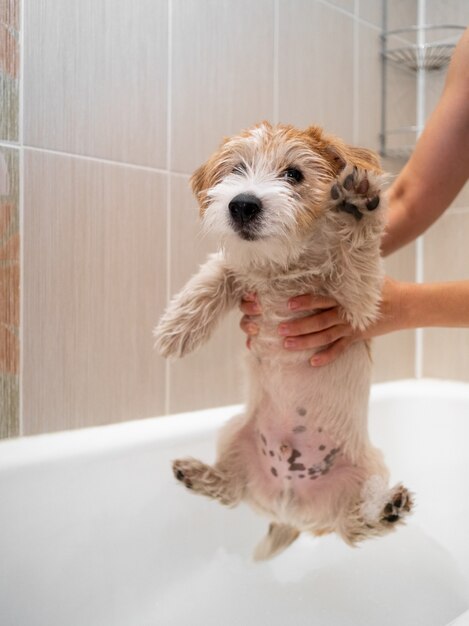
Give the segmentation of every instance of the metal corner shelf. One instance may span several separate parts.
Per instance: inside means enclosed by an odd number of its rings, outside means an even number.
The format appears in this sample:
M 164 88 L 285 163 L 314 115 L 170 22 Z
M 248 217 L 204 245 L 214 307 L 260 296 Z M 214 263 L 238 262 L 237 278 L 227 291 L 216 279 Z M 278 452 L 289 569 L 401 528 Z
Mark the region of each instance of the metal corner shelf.
M 390 157 L 408 158 L 413 150 L 413 145 L 403 145 L 396 148 L 389 148 L 388 141 L 390 135 L 415 133 L 415 141 L 423 128 L 422 124 L 391 129 L 387 129 L 387 64 L 391 63 L 402 69 L 416 74 L 416 81 L 421 80 L 424 73 L 437 71 L 446 68 L 449 63 L 456 44 L 465 27 L 453 24 L 447 24 L 433 25 L 412 26 L 391 30 L 383 30 L 381 37 L 382 81 L 382 101 L 380 147 L 381 156 Z M 412 36 L 418 43 L 408 42 Z M 433 41 L 425 41 L 430 34 Z M 391 39 L 393 43 L 392 48 L 389 44 Z

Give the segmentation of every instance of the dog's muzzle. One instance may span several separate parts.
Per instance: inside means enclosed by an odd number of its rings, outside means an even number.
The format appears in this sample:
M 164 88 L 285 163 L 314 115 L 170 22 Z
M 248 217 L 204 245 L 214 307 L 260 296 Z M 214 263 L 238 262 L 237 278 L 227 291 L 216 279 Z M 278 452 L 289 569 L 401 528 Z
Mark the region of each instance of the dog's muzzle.
M 262 211 L 262 204 L 261 200 L 252 194 L 242 193 L 234 197 L 229 204 L 229 210 L 233 227 L 243 239 L 255 239 L 255 224 Z

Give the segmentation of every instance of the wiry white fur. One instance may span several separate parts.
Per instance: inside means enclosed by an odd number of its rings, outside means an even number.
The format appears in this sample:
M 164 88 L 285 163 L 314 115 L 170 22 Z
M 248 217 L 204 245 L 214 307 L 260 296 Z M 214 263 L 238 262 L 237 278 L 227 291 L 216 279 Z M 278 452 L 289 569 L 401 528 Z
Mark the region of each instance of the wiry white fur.
M 306 242 L 297 229 L 298 208 L 301 204 L 300 199 L 293 186 L 285 180 L 280 179 L 270 160 L 262 156 L 253 163 L 242 159 L 241 164 L 245 170 L 235 171 L 209 190 L 207 194 L 210 201 L 202 220 L 202 226 L 205 232 L 214 234 L 219 237 L 220 245 L 229 261 L 236 266 L 250 267 L 272 263 L 274 267 L 282 266 L 287 267 L 289 263 L 299 257 Z M 256 230 L 256 245 L 242 239 L 233 231 L 228 209 L 229 202 L 237 195 L 243 193 L 250 193 L 256 196 L 262 203 L 267 219 L 263 220 Z M 294 158 L 301 161 L 306 167 L 313 168 L 319 163 L 316 155 L 299 150 L 295 150 Z M 317 202 L 326 182 L 318 170 L 315 174 L 310 201 Z M 262 135 L 260 129 L 256 129 L 258 140 Z M 277 159 L 286 158 L 284 154 L 276 154 Z
M 336 182 L 320 165 L 321 157 L 310 150 L 280 145 L 274 155 L 263 152 L 263 131 L 259 127 L 245 140 L 252 145 L 250 157 L 244 159 L 245 172 L 228 174 L 208 191 L 208 204 L 203 219 L 204 227 L 219 234 L 222 250 L 208 261 L 171 303 L 155 332 L 158 348 L 164 356 L 182 356 L 207 340 L 221 315 L 237 304 L 245 292 L 256 292 L 263 307 L 259 333 L 253 341 L 247 359 L 248 398 L 245 413 L 231 421 L 220 434 L 217 461 L 214 468 L 193 459 L 175 461 L 175 475 L 192 489 L 232 506 L 243 499 L 275 522 L 256 555 L 262 559 L 274 554 L 294 540 L 300 530 L 319 534 L 336 531 L 349 543 L 389 532 L 395 525 L 386 521 L 382 508 L 392 498 L 400 505 L 392 504 L 400 519 L 409 511 L 412 503 L 409 493 L 399 485 L 388 491 L 388 471 L 379 452 L 369 442 L 367 430 L 367 410 L 371 371 L 371 363 L 365 342 L 358 342 L 327 367 L 312 369 L 308 362 L 311 352 L 288 352 L 277 332 L 279 322 L 293 318 L 286 304 L 289 298 L 305 292 L 333 296 L 340 304 L 345 318 L 356 328 L 365 328 L 378 316 L 382 271 L 379 246 L 384 223 L 385 198 L 377 211 L 365 212 L 361 220 L 337 208 L 331 197 L 331 186 Z M 291 416 L 299 405 L 308 408 L 307 426 L 312 431 L 321 424 L 332 439 L 338 442 L 348 463 L 347 471 L 339 472 L 329 487 L 306 491 L 285 481 L 281 486 L 263 473 L 254 442 L 260 426 L 291 433 Z M 232 198 L 241 192 L 250 192 L 260 198 L 265 208 L 256 241 L 243 241 L 232 229 L 228 215 L 228 205 Z M 306 173 L 301 193 L 279 177 L 279 162 L 284 162 L 288 151 Z M 359 176 L 368 178 L 371 190 L 378 193 L 384 179 L 380 174 L 358 172 Z M 341 184 L 352 169 L 346 167 L 338 179 Z M 366 205 L 359 196 L 354 201 Z

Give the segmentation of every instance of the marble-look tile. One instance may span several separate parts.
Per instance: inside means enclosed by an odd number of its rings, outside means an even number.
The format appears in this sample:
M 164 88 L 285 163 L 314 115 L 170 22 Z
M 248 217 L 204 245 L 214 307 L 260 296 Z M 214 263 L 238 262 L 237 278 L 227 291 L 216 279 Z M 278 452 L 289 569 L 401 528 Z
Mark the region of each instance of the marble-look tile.
M 19 27 L 20 21 L 20 0 L 1 0 L 0 5 L 0 140 L 4 140 L 14 142 L 18 141 L 19 125 L 19 93 L 20 39 Z
M 24 435 L 142 418 L 163 414 L 165 406 L 165 364 L 153 348 L 152 330 L 164 307 L 166 296 L 166 176 L 150 171 L 26 149 L 25 154 L 24 191 L 24 329 L 24 352 L 22 395 Z
M 19 155 L 17 149 L 0 147 L 0 438 L 19 435 L 19 365 L 20 349 L 19 342 L 20 330 L 19 326 L 20 308 L 19 205 Z
M 166 168 L 168 36 L 168 4 L 166 0 L 99 0 L 25 0 L 24 105 L 25 143 L 33 146 L 159 168 Z

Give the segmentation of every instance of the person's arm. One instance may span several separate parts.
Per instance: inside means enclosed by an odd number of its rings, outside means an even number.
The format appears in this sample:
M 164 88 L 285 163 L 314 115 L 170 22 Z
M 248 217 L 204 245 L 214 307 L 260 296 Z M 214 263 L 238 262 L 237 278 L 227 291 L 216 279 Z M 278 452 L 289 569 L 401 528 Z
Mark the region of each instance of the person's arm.
M 469 169 L 469 29 L 467 29 L 458 43 L 450 65 L 443 95 L 428 122 L 409 161 L 397 178 L 389 191 L 389 220 L 382 244 L 383 256 L 388 255 L 418 237 L 444 212 L 468 179 Z M 313 358 L 312 365 L 324 365 L 332 361 L 357 339 L 376 336 L 398 330 L 431 326 L 452 327 L 469 327 L 469 281 L 435 284 L 422 284 L 400 283 L 389 278 L 384 282 L 380 319 L 363 334 L 353 331 L 351 327 L 343 322 L 337 303 L 330 299 L 304 295 L 291 299 L 300 302 L 302 310 L 321 311 L 282 326 L 287 349 L 297 350 L 327 346 Z M 255 308 L 255 298 L 251 294 L 250 301 L 242 301 L 241 310 L 245 314 L 241 321 L 241 327 L 249 336 L 257 333 L 255 317 L 261 311 Z
M 469 28 L 462 36 L 456 48 L 450 64 L 443 94 L 426 125 L 422 134 L 410 159 L 389 190 L 389 219 L 387 229 L 383 238 L 382 249 L 384 257 L 418 237 L 440 216 L 451 203 L 467 180 L 469 172 Z
M 383 287 L 379 320 L 364 331 L 355 331 L 342 320 L 339 306 L 332 299 L 305 294 L 291 299 L 290 303 L 294 302 L 298 305 L 291 309 L 295 311 L 307 311 L 317 307 L 321 311 L 313 315 L 283 323 L 279 328 L 279 335 L 285 336 L 284 345 L 285 349 L 293 351 L 304 350 L 321 350 L 312 356 L 310 361 L 312 366 L 323 366 L 334 360 L 356 341 L 375 337 L 395 331 L 423 327 L 469 327 L 469 281 L 421 284 L 415 283 L 405 283 L 386 278 Z M 243 302 L 241 308 L 245 315 L 241 321 L 241 328 L 249 335 L 255 335 L 257 331 L 254 317 L 260 313 L 260 306 L 255 307 L 255 298 L 251 296 Z

